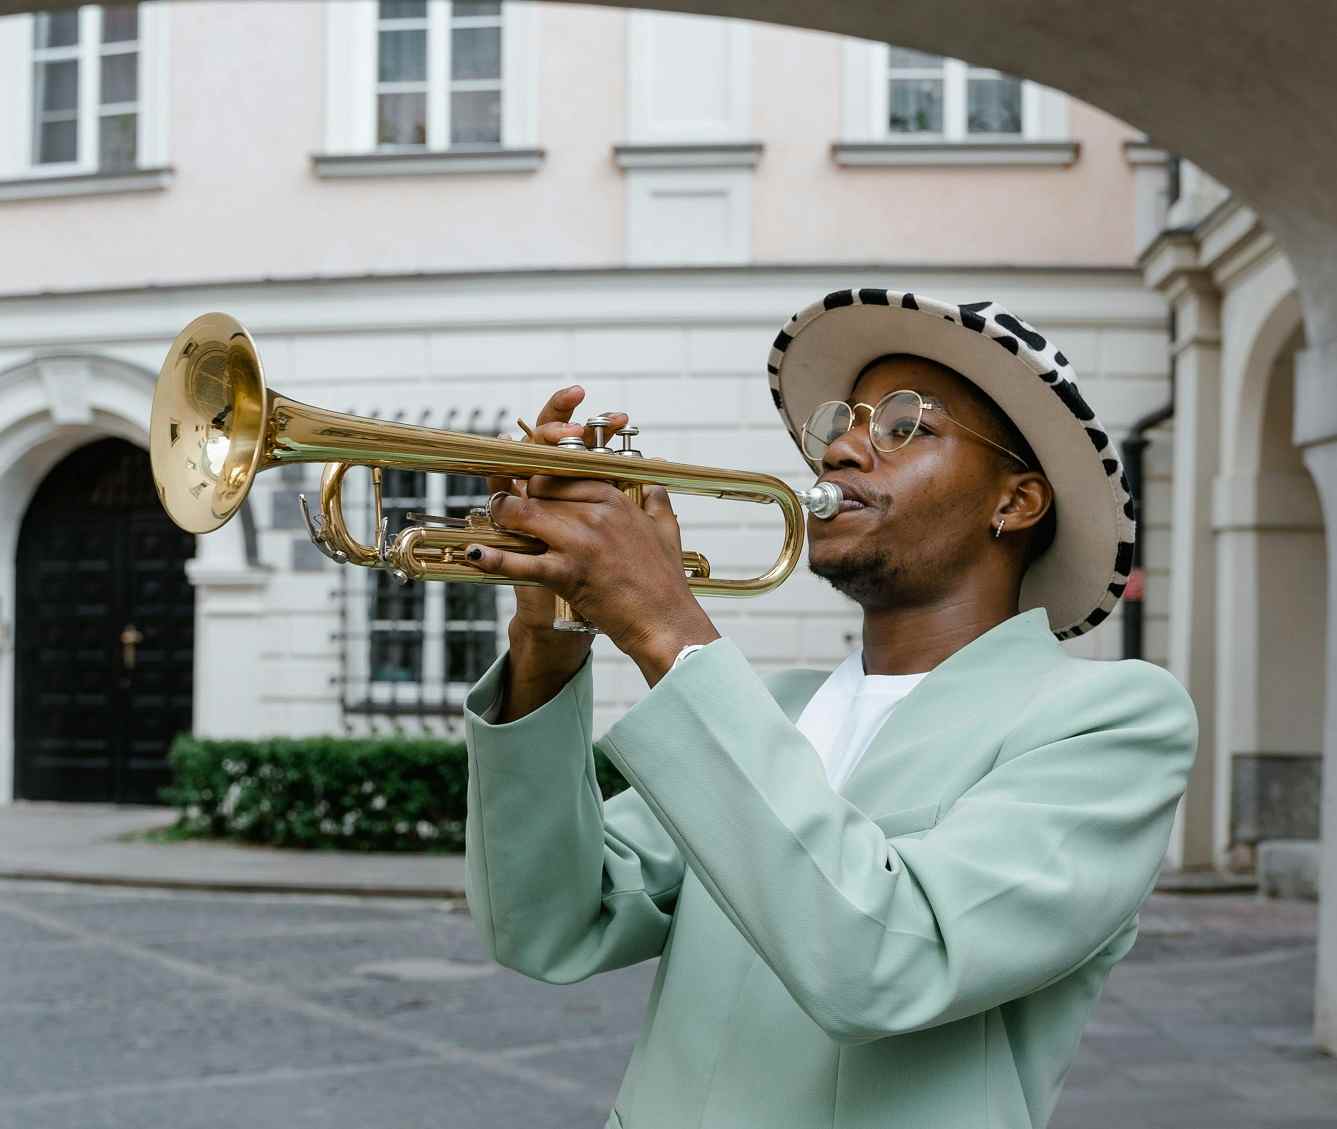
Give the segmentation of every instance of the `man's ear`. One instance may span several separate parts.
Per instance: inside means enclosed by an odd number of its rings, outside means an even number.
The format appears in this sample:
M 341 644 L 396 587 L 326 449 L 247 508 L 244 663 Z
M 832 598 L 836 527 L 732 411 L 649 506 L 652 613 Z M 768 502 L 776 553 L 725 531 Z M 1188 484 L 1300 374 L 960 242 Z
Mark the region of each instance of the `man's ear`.
M 1004 522 L 1004 533 L 1015 532 L 1031 528 L 1043 518 L 1053 504 L 1053 490 L 1047 478 L 1037 471 L 1028 471 L 1011 476 L 1008 487 L 1001 496 L 993 516 L 993 527 L 997 527 L 1000 521 Z

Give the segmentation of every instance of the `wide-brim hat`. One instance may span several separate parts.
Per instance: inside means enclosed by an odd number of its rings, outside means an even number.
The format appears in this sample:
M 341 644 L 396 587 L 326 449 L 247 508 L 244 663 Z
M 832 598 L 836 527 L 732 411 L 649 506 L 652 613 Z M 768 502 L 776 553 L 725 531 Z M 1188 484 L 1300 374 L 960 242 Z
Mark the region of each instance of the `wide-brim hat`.
M 869 361 L 886 354 L 912 354 L 944 364 L 977 385 L 1002 409 L 1030 444 L 1054 490 L 1057 512 L 1056 536 L 1051 547 L 1025 571 L 1019 610 L 1046 607 L 1052 632 L 1061 640 L 1081 635 L 1107 619 L 1126 586 L 1132 566 L 1135 531 L 1131 493 L 1115 446 L 1078 390 L 1071 364 L 1055 344 L 995 302 L 950 303 L 915 294 L 876 289 L 835 291 L 794 315 L 779 333 L 770 352 L 768 370 L 773 400 L 801 453 L 801 429 L 816 404 L 848 396 L 858 373 Z

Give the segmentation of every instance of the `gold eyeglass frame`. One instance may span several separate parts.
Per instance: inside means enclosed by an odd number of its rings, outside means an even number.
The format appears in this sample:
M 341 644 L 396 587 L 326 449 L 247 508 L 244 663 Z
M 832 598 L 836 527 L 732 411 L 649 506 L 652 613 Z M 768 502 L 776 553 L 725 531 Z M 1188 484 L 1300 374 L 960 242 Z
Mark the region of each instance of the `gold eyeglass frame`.
M 822 402 L 816 405 L 803 424 L 800 440 L 800 448 L 805 457 L 814 462 L 820 462 L 821 456 L 814 457 L 806 450 L 806 439 L 811 433 L 816 441 L 822 442 L 808 427 L 818 412 L 830 404 L 845 408 L 848 412 L 845 430 L 825 443 L 824 448 L 829 448 L 830 444 L 853 428 L 858 408 L 864 408 L 869 411 L 870 441 L 879 452 L 889 454 L 902 449 L 918 434 L 925 411 L 939 411 L 947 419 L 986 444 L 1016 460 L 1028 471 L 1032 469 L 1025 459 L 966 425 L 950 414 L 942 402 L 923 395 L 912 389 L 903 389 L 886 393 L 874 406 L 859 401 L 851 405 L 848 401 L 831 400 Z M 914 396 L 919 405 L 914 428 L 906 438 L 894 447 L 888 448 L 880 446 L 872 433 L 871 422 L 879 409 L 894 397 L 906 395 Z

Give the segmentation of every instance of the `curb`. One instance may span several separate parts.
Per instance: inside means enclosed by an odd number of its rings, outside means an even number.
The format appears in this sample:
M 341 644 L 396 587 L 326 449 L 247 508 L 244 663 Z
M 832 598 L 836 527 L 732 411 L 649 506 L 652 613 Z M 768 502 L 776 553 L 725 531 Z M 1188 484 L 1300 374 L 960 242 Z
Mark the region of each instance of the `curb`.
M 1233 874 L 1212 870 L 1200 871 L 1180 871 L 1163 873 L 1158 879 L 1154 888 L 1156 893 L 1190 895 L 1258 894 L 1260 885 L 1254 876 L 1245 874 Z
M 102 875 L 43 869 L 0 870 L 0 880 L 34 882 L 47 882 L 117 888 L 225 893 L 303 895 L 446 900 L 463 900 L 465 891 L 451 887 L 366 885 L 332 882 L 274 882 L 241 880 Z

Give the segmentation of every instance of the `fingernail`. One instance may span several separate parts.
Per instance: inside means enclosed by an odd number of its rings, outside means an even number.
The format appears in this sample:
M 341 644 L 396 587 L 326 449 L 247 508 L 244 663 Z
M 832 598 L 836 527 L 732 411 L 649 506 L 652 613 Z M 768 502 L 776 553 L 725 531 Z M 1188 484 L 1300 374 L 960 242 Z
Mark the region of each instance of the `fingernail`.
M 476 546 L 469 548 L 466 553 L 466 558 L 472 561 L 477 561 L 482 559 L 483 553 L 482 549 Z

